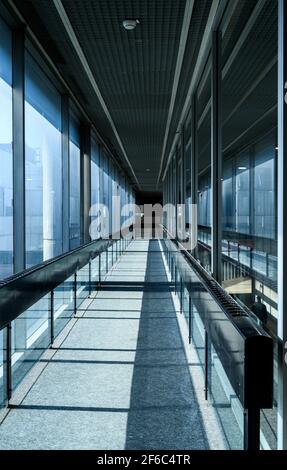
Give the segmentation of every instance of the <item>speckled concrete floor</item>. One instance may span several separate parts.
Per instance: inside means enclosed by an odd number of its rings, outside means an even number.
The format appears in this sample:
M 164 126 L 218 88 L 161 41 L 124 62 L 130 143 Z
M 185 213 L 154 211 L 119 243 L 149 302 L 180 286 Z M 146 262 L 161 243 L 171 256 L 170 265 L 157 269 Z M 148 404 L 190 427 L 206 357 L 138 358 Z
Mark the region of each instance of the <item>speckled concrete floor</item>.
M 136 286 L 99 291 L 89 307 L 77 321 L 67 337 L 30 390 L 19 407 L 10 411 L 0 428 L 0 449 L 7 449 L 209 449 L 211 445 L 207 435 L 207 427 L 199 405 L 192 378 L 192 369 L 187 359 L 177 318 L 176 305 L 169 290 L 161 290 L 160 283 L 169 281 L 158 241 L 134 241 L 107 276 L 108 281 L 124 281 L 128 283 L 139 283 L 146 280 L 154 284 L 151 290 Z

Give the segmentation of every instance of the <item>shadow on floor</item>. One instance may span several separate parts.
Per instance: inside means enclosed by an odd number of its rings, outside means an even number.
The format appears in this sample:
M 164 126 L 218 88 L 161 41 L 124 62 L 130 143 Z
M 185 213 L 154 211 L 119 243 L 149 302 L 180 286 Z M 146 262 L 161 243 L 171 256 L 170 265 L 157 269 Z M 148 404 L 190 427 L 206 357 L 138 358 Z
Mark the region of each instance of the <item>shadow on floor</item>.
M 143 296 L 131 392 L 130 409 L 128 416 L 126 442 L 126 449 L 174 449 L 208 449 L 208 442 L 205 433 L 201 415 L 193 387 L 177 321 L 176 314 L 170 290 L 165 291 L 160 299 L 153 298 L 153 293 L 157 288 L 156 282 L 149 292 L 145 291 Z M 164 268 L 163 259 L 158 240 L 149 241 L 149 252 L 147 262 L 145 281 L 150 282 L 154 268 Z M 164 269 L 162 275 L 161 282 L 169 282 Z M 167 310 L 169 314 L 166 318 L 162 318 Z M 142 364 L 146 364 L 143 369 Z

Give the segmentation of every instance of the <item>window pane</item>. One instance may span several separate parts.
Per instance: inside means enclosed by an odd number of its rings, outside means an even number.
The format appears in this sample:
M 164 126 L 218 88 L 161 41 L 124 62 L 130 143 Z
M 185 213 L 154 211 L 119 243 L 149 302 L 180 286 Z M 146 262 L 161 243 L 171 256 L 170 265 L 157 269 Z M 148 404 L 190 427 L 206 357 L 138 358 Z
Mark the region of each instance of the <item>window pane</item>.
M 70 175 L 69 179 L 70 185 L 70 214 L 69 221 L 70 229 L 69 227 L 70 235 L 70 247 L 71 249 L 75 248 L 80 245 L 80 138 L 79 125 L 75 117 L 72 115 L 70 118 L 70 142 L 69 146 L 70 154 Z
M 275 215 L 275 156 L 276 138 L 274 132 L 260 141 L 255 147 L 255 169 L 254 167 L 255 176 L 255 235 L 273 239 L 275 236 L 275 226 L 276 222 Z
M 197 89 L 196 96 L 196 121 L 197 125 L 196 134 L 196 139 L 198 151 L 198 170 L 199 174 L 198 181 L 198 236 L 199 240 L 198 247 L 198 257 L 201 263 L 206 270 L 211 271 L 211 261 L 210 252 L 206 245 L 210 244 L 211 234 L 211 116 L 211 58 L 209 57 Z
M 97 142 L 93 141 L 92 139 L 91 154 L 91 204 L 93 205 L 99 203 L 99 148 Z
M 236 228 L 238 232 L 248 234 L 250 231 L 250 191 L 249 182 L 250 184 L 249 152 L 247 151 L 242 153 L 237 157 L 236 180 Z
M 25 170 L 26 214 L 26 267 L 34 265 L 58 255 L 62 252 L 62 170 L 61 147 L 61 98 L 59 94 L 29 54 L 27 52 L 26 57 L 25 86 Z
M 104 225 L 103 232 L 105 236 L 110 234 L 109 222 L 108 214 L 109 208 L 109 196 L 110 198 L 109 191 L 109 160 L 104 151 L 102 155 L 101 165 L 103 173 L 103 203 L 105 207 L 104 221 Z
M 234 229 L 233 218 L 234 211 L 233 204 L 233 169 L 232 162 L 228 161 L 223 161 L 222 196 L 222 224 L 223 230 L 230 230 Z
M 11 33 L 7 26 L 0 19 L 0 278 L 4 278 L 12 274 L 13 270 L 13 172 L 12 135 L 12 72 L 11 49 Z
M 46 295 L 40 300 L 20 315 L 16 320 L 12 322 L 12 376 L 13 390 L 17 387 L 35 363 L 36 364 L 43 353 L 49 347 L 50 341 L 50 329 L 49 306 L 49 295 Z
M 274 339 L 274 409 L 263 413 L 261 419 L 261 446 L 275 448 L 277 427 L 276 419 L 277 393 L 277 319 L 277 278 L 276 189 L 277 106 L 278 6 L 276 1 L 268 0 L 261 5 L 260 13 L 253 9 L 258 2 L 247 0 L 242 0 L 234 7 L 233 20 L 229 22 L 227 10 L 224 21 L 226 28 L 222 38 L 222 72 L 223 168 L 232 165 L 233 169 L 227 178 L 225 169 L 223 173 L 223 206 L 225 216 L 233 206 L 234 218 L 234 226 L 223 226 L 222 237 L 222 278 L 225 289 L 241 303 L 254 312 L 258 311 L 256 296 L 260 296 L 262 304 L 266 306 L 264 321 L 255 315 L 254 321 L 261 322 L 263 327 Z M 253 13 L 254 22 L 246 35 L 241 28 L 246 24 Z M 239 44 L 234 61 L 234 45 Z M 227 180 L 229 187 L 226 191 Z
M 99 147 L 97 142 L 92 138 L 91 149 L 91 204 L 92 208 L 91 223 L 94 221 L 91 232 L 92 240 L 97 238 L 101 235 L 97 230 L 97 219 L 99 212 L 98 204 L 100 203 L 100 180 L 99 157 Z

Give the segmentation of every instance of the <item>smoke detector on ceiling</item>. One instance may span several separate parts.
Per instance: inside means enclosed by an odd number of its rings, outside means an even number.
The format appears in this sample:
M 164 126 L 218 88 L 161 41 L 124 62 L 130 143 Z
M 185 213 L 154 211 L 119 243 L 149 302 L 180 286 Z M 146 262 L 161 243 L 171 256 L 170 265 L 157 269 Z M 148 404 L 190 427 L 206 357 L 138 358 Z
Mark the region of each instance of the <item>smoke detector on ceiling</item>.
M 123 27 L 127 30 L 132 30 L 136 28 L 137 24 L 139 24 L 140 23 L 138 19 L 125 19 L 122 24 L 123 24 Z

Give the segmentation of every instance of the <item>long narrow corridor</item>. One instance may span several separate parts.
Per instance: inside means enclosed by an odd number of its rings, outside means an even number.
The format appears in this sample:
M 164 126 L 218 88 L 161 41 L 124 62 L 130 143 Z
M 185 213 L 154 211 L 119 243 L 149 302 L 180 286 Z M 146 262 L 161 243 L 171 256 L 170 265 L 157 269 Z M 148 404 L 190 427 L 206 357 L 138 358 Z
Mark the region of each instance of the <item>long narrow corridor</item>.
M 10 411 L 0 427 L 1 449 L 206 449 L 219 447 L 220 438 L 215 437 L 212 443 L 207 435 L 213 434 L 207 429 L 210 425 L 214 426 L 202 412 L 192 377 L 194 371 L 198 375 L 198 364 L 194 355 L 192 365 L 187 358 L 178 320 L 178 309 L 162 254 L 159 241 L 155 240 L 136 241 L 132 242 L 127 250 L 106 276 L 100 290 L 94 293 L 78 310 L 77 319 L 53 356 L 48 359 L 43 358 L 42 363 L 46 361 L 45 367 L 22 401 Z

